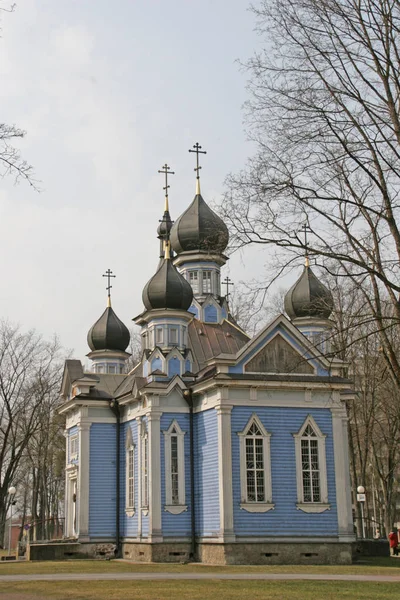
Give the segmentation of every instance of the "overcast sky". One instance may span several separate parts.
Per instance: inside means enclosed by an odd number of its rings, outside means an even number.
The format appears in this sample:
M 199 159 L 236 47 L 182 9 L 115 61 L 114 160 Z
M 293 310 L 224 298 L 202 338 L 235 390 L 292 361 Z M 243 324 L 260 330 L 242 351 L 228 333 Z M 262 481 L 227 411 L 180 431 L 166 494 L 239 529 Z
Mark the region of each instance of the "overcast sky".
M 0 181 L 0 230 L 1 276 L 0 315 L 27 328 L 35 328 L 47 337 L 57 332 L 64 346 L 74 350 L 75 357 L 83 359 L 87 352 L 86 333 L 106 305 L 105 279 L 100 276 L 110 267 L 117 276 L 112 289 L 113 306 L 120 318 L 131 328 L 131 319 L 142 311 L 141 292 L 147 280 L 154 274 L 158 259 L 156 229 L 163 210 L 163 178 L 156 172 L 166 161 L 177 174 L 171 179 L 170 202 L 172 219 L 176 219 L 193 199 L 195 189 L 194 158 L 187 151 L 197 140 L 207 151 L 202 170 L 202 192 L 206 202 L 218 202 L 227 173 L 241 169 L 252 150 L 243 130 L 242 105 L 246 98 L 246 77 L 235 60 L 249 58 L 260 42 L 253 30 L 255 17 L 247 10 L 249 0 L 121 0 L 19 0 L 15 13 L 2 15 L 0 47 L 0 120 L 27 130 L 27 137 L 19 144 L 24 156 L 34 167 L 42 192 L 36 193 L 24 183 L 14 186 L 11 179 Z M 234 281 L 262 275 L 265 257 L 259 249 L 248 261 L 249 254 L 232 258 L 227 272 Z

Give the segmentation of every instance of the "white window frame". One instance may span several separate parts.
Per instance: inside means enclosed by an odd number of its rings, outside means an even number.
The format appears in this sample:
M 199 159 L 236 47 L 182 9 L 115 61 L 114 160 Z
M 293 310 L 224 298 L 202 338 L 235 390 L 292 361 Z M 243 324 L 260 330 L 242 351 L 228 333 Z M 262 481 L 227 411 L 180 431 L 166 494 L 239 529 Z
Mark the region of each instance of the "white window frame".
M 210 270 L 202 270 L 202 293 L 205 294 L 211 294 L 212 292 L 212 271 Z M 207 282 L 207 288 L 209 288 L 210 289 L 206 289 L 205 283 Z
M 327 469 L 326 464 L 326 435 L 322 433 L 312 415 L 308 415 L 298 432 L 293 435 L 295 444 L 296 466 L 297 498 L 297 509 L 307 513 L 320 513 L 330 509 L 330 505 L 328 501 Z M 321 500 L 318 502 L 305 502 L 303 490 L 303 477 L 302 458 L 301 443 L 302 439 L 310 439 L 309 437 L 305 437 L 304 433 L 309 424 L 315 433 L 318 446 L 318 458 L 320 489 L 320 496 Z
M 70 436 L 69 441 L 69 460 L 76 460 L 78 457 L 78 450 L 79 444 L 78 433 L 75 433 Z
M 163 344 L 163 328 L 158 326 L 158 327 L 155 328 L 155 333 L 156 341 L 155 345 L 162 344 Z
M 170 327 L 168 331 L 169 341 L 169 345 L 178 345 L 179 341 L 179 330 L 177 326 L 175 327 Z M 175 341 L 172 340 L 172 332 L 175 332 Z
M 126 459 L 125 468 L 126 466 L 125 475 L 125 513 L 131 518 L 135 513 L 135 446 L 132 439 L 132 431 L 130 426 L 128 424 L 128 427 L 125 445 L 125 455 Z M 130 473 L 130 468 L 132 465 L 132 473 Z M 132 480 L 132 486 L 130 486 L 130 480 Z
M 199 271 L 197 270 L 192 270 L 190 271 L 189 272 L 189 282 L 192 288 L 193 294 L 194 295 L 199 294 Z
M 163 431 L 164 437 L 165 472 L 165 491 L 166 495 L 165 502 L 165 511 L 175 514 L 179 514 L 189 509 L 185 502 L 185 465 L 184 442 L 184 437 L 186 432 L 182 431 L 177 420 L 173 420 L 167 431 Z M 178 502 L 173 503 L 172 492 L 172 468 L 171 441 L 173 437 L 177 437 L 178 472 Z
M 237 434 L 239 436 L 240 456 L 240 475 L 241 497 L 240 508 L 248 512 L 257 513 L 263 513 L 268 511 L 274 509 L 275 505 L 272 501 L 271 457 L 270 456 L 270 439 L 271 435 L 264 427 L 257 415 L 253 413 L 243 430 Z M 246 441 L 247 437 L 256 438 L 261 438 L 263 442 L 264 487 L 265 493 L 264 501 L 249 501 L 247 491 L 247 476 L 246 453 Z M 248 435 L 249 430 L 254 423 L 261 433 L 261 436 Z
M 149 457 L 148 436 L 147 427 L 144 421 L 142 425 L 141 446 L 141 508 L 148 511 L 149 505 Z

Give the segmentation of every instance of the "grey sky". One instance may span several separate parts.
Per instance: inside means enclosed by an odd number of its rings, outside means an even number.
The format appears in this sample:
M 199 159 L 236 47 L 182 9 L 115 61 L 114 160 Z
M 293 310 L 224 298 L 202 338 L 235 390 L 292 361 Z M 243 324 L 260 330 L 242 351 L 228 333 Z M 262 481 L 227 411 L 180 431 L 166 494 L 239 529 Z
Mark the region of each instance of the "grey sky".
M 208 152 L 203 161 L 202 192 L 208 202 L 219 200 L 227 172 L 240 170 L 251 150 L 243 132 L 241 107 L 246 97 L 245 79 L 235 60 L 248 58 L 258 45 L 253 16 L 247 10 L 249 0 L 162 0 L 19 0 L 15 13 L 2 15 L 3 34 L 0 43 L 0 90 L 1 120 L 28 130 L 27 139 L 19 144 L 26 160 L 33 164 L 43 192 L 38 194 L 22 183 L 15 187 L 11 179 L 0 181 L 0 244 L 2 260 L 0 315 L 27 328 L 34 327 L 46 336 L 56 332 L 66 347 L 75 349 L 74 355 L 80 359 L 87 353 L 86 333 L 106 305 L 105 280 L 100 277 L 108 267 L 114 270 L 113 307 L 126 324 L 142 310 L 141 294 L 143 286 L 154 272 L 158 261 L 158 241 L 155 233 L 163 208 L 163 179 L 156 171 L 167 161 L 176 173 L 170 184 L 171 218 L 176 218 L 192 200 L 195 191 L 194 160 L 187 150 L 198 140 Z M 251 261 L 233 257 L 228 272 L 235 281 L 256 275 L 263 268 L 264 255 L 258 250 Z

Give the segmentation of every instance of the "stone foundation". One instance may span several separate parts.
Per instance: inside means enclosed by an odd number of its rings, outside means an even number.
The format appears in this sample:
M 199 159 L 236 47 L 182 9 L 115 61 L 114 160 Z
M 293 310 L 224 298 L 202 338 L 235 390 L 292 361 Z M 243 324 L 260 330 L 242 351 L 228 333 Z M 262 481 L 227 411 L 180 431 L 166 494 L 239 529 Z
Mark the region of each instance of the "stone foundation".
M 314 542 L 312 543 L 263 543 L 199 544 L 197 549 L 199 562 L 206 564 L 243 565 L 261 565 L 266 564 L 270 565 L 319 564 L 352 564 L 352 550 L 351 543 L 322 543 Z
M 126 542 L 122 544 L 122 549 L 121 558 L 128 559 L 137 562 L 162 562 L 166 563 L 171 562 L 175 563 L 188 562 L 191 560 L 190 554 L 191 550 L 191 545 L 188 543 L 158 543 L 152 544 L 142 543 Z
M 26 552 L 26 560 L 38 560 L 42 561 L 47 560 L 62 560 L 82 558 L 97 558 L 99 559 L 114 558 L 116 547 L 114 543 L 90 543 L 68 542 L 64 543 L 57 542 L 53 543 L 32 543 L 27 545 Z
M 196 560 L 201 563 L 213 565 L 286 564 L 352 564 L 352 543 L 314 543 L 246 543 L 201 543 L 196 546 Z M 191 547 L 188 543 L 158 543 L 153 544 L 128 542 L 122 544 L 122 557 L 137 562 L 188 562 L 192 560 L 190 555 Z

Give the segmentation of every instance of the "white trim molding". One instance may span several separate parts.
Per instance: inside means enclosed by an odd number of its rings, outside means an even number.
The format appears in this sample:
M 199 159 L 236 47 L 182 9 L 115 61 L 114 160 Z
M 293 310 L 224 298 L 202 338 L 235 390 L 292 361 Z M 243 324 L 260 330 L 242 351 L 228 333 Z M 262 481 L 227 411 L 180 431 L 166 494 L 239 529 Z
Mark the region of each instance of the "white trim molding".
M 299 431 L 293 435 L 295 443 L 296 469 L 297 495 L 297 509 L 307 513 L 320 513 L 330 509 L 330 505 L 328 501 L 327 473 L 326 462 L 326 445 L 325 441 L 326 435 L 322 433 L 312 415 L 308 415 Z M 310 499 L 305 498 L 304 491 L 302 448 L 302 441 L 306 441 L 309 443 L 310 451 L 308 458 L 309 468 L 309 481 Z M 311 452 L 311 441 L 317 441 L 317 467 L 312 463 Z M 318 474 L 318 500 L 314 500 L 313 475 L 316 471 Z
M 240 475 L 241 497 L 240 508 L 248 512 L 255 513 L 264 513 L 270 510 L 274 509 L 275 505 L 272 501 L 272 487 L 271 468 L 270 445 L 270 439 L 271 435 L 265 428 L 257 415 L 253 413 L 242 432 L 238 432 L 240 449 Z M 263 486 L 262 499 L 249 499 L 247 464 L 246 455 L 246 441 L 251 439 L 254 443 L 254 452 L 256 452 L 256 440 L 262 440 L 262 466 L 260 470 L 263 474 Z M 257 496 L 257 485 L 256 476 L 254 473 L 254 487 L 255 493 Z M 256 462 L 254 458 L 254 469 L 256 469 Z
M 221 540 L 228 543 L 235 541 L 233 514 L 233 495 L 232 472 L 232 452 L 231 429 L 231 416 L 232 406 L 228 405 L 220 405 L 215 408 L 217 415 L 218 443 L 218 467 L 219 489 L 220 525 L 220 529 L 219 536 Z M 221 388 L 221 396 L 227 395 L 227 388 Z
M 128 425 L 125 444 L 125 512 L 129 518 L 135 515 L 135 511 L 135 445 L 132 438 L 132 431 L 130 425 Z
M 185 503 L 185 471 L 184 448 L 184 439 L 185 433 L 180 427 L 178 421 L 174 419 L 167 430 L 163 431 L 164 437 L 165 471 L 165 503 L 164 510 L 173 514 L 180 514 L 188 509 Z M 172 447 L 174 439 L 174 450 L 176 454 L 174 461 L 175 466 L 173 474 L 173 464 Z M 174 476 L 177 480 L 177 485 L 174 492 L 172 481 Z

